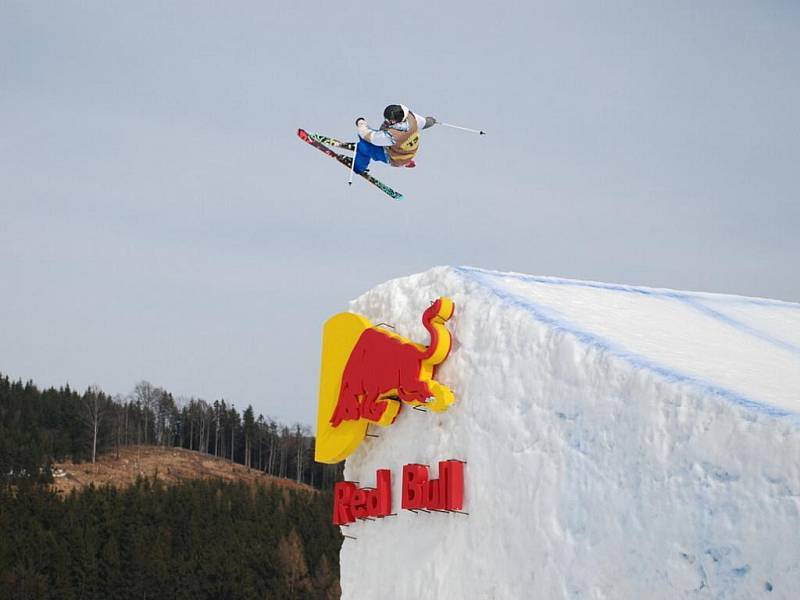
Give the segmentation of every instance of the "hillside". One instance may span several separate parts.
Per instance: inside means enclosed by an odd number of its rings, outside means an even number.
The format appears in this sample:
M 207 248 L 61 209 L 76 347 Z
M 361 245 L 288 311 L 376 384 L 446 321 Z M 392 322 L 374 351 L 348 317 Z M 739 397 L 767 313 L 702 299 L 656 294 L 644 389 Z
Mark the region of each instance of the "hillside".
M 60 492 L 67 493 L 74 489 L 80 489 L 92 483 L 96 486 L 109 485 L 120 487 L 131 485 L 139 477 L 155 478 L 167 484 L 194 479 L 220 479 L 226 481 L 266 484 L 271 483 L 288 488 L 315 491 L 311 486 L 300 484 L 288 479 L 271 476 L 255 469 L 250 469 L 225 459 L 181 448 L 150 446 L 120 447 L 118 459 L 115 452 L 98 457 L 96 464 L 87 463 L 75 464 L 70 462 L 54 464 L 54 487 Z

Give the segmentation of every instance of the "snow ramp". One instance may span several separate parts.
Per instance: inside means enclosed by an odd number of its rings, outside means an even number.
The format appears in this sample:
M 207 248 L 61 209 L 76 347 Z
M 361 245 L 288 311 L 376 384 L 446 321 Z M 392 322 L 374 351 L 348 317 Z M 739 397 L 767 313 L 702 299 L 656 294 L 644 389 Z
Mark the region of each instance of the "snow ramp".
M 423 273 L 383 283 L 352 302 L 349 308 L 376 323 L 390 323 L 400 335 L 423 343 L 429 338 L 418 317 L 439 295 L 454 299 L 456 310 L 448 326 L 453 336 L 452 352 L 435 377 L 454 391 L 457 402 L 444 414 L 404 409 L 390 428 L 369 427 L 372 434 L 345 463 L 345 478 L 370 485 L 377 469 L 392 469 L 395 516 L 348 525 L 341 555 L 343 599 L 385 598 L 548 599 L 798 598 L 800 589 L 800 304 L 757 298 L 656 289 L 495 272 L 466 267 L 438 267 Z M 406 463 L 430 464 L 452 458 L 466 460 L 464 514 L 400 511 L 399 474 Z

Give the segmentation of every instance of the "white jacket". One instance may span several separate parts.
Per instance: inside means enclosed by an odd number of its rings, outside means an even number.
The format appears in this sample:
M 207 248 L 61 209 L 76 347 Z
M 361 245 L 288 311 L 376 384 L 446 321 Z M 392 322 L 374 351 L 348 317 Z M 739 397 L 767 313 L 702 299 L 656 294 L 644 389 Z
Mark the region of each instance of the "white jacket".
M 386 129 L 373 129 L 368 127 L 365 122 L 361 122 L 357 129 L 359 136 L 363 139 L 377 146 L 382 146 L 386 147 L 394 145 L 396 141 L 392 134 L 392 130 L 401 131 L 405 132 L 409 130 L 410 126 L 407 120 L 390 126 Z M 431 126 L 436 122 L 432 117 L 421 117 L 412 112 L 417 121 L 417 126 L 420 131 Z

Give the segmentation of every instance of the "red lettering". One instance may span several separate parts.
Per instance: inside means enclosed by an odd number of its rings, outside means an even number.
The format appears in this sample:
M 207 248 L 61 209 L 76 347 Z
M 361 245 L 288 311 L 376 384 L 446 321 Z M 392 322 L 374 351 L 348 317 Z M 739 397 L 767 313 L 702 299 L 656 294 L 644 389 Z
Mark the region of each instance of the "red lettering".
M 375 513 L 370 516 L 384 517 L 391 514 L 391 471 L 387 469 L 381 469 L 376 472 L 376 491 L 374 495 L 377 499 L 377 505 Z
M 445 510 L 458 511 L 463 510 L 464 483 L 464 462 L 456 460 L 448 460 L 439 463 L 440 475 L 440 479 L 444 481 Z
M 426 501 L 424 507 L 430 510 L 444 510 L 444 502 L 442 501 L 441 486 L 441 479 L 434 479 L 427 482 L 425 497 Z
M 368 516 L 367 499 L 368 491 L 357 487 L 352 496 L 352 500 L 351 502 L 353 514 L 356 519 L 360 519 Z
M 428 470 L 426 466 L 417 464 L 410 464 L 403 467 L 402 488 L 402 499 L 401 506 L 405 509 L 416 509 L 423 508 L 425 501 L 425 485 L 428 479 Z
M 367 494 L 367 515 L 371 517 L 378 516 L 380 500 L 379 495 L 376 491 L 369 491 Z
M 376 472 L 377 485 L 375 489 L 359 488 L 354 482 L 337 482 L 334 488 L 334 500 L 333 523 L 337 525 L 345 525 L 367 517 L 384 517 L 391 514 L 391 472 L 387 469 L 381 469 Z
M 416 510 L 459 511 L 463 510 L 464 496 L 464 462 L 457 460 L 439 461 L 439 479 L 429 479 L 428 467 L 420 464 L 408 464 L 403 467 L 401 503 L 403 509 Z M 333 523 L 339 525 L 345 525 L 365 518 L 384 517 L 391 514 L 391 470 L 381 469 L 376 472 L 376 488 L 359 488 L 354 482 L 338 482 L 334 489 L 334 500 Z
M 355 484 L 351 482 L 336 482 L 334 490 L 334 500 L 333 523 L 337 525 L 345 525 L 355 521 L 350 505 L 352 495 L 357 488 Z

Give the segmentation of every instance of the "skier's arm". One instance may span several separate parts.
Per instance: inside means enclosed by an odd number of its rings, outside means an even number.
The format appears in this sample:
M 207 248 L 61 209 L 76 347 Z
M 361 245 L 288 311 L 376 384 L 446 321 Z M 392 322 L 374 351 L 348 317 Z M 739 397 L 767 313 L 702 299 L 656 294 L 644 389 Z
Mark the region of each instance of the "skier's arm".
M 356 123 L 359 136 L 366 141 L 378 146 L 391 146 L 396 142 L 388 131 L 382 131 L 370 129 L 367 125 L 365 119 L 359 118 Z
M 436 119 L 433 117 L 421 117 L 415 114 L 414 116 L 416 117 L 418 128 L 420 130 L 429 128 L 433 126 L 433 125 L 437 123 Z

